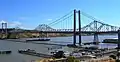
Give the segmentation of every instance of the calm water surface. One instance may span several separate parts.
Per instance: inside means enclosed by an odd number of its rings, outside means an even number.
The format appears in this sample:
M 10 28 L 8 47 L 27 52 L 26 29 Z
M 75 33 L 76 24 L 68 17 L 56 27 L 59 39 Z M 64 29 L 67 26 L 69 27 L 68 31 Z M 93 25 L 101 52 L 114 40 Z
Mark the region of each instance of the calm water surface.
M 36 50 L 37 52 L 46 53 L 46 55 L 49 51 L 48 52 L 48 47 L 51 47 L 55 45 L 49 45 L 37 44 L 29 43 L 15 42 L 8 41 L 2 40 L 0 40 L 0 50 L 11 50 L 12 52 L 12 54 L 6 55 L 0 55 L 0 62 L 31 62 L 31 60 L 41 59 L 42 58 L 33 56 L 21 54 L 20 55 L 17 51 L 20 49 L 28 49 L 28 48 Z M 67 43 L 71 44 L 72 42 L 72 38 L 74 37 L 70 36 L 72 37 L 53 37 L 52 36 L 51 41 L 44 42 L 42 41 L 37 43 L 49 43 L 64 44 L 69 44 Z M 100 35 L 99 37 L 99 41 L 102 41 L 103 39 L 110 38 L 117 38 L 117 35 Z M 93 36 L 82 36 L 82 43 L 87 42 L 93 41 Z M 100 44 L 99 47 L 101 48 L 106 47 L 113 48 L 111 47 L 116 47 L 116 45 L 114 44 Z M 78 43 L 78 39 L 77 37 L 77 41 Z

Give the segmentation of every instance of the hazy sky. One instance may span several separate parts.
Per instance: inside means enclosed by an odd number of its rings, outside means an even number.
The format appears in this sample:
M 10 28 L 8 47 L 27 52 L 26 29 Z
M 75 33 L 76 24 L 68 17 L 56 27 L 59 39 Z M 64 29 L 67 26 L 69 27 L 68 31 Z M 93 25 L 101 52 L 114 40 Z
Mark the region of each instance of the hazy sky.
M 0 21 L 3 22 L 8 22 L 10 27 L 14 27 L 18 25 L 19 26 L 22 28 L 26 28 L 33 29 L 39 25 L 39 24 L 43 24 L 47 23 L 46 24 L 51 22 L 56 19 L 64 15 L 74 9 L 75 9 L 79 10 L 78 9 L 87 13 L 95 17 L 103 22 L 114 25 L 119 26 L 120 26 L 120 0 L 0 0 Z M 82 24 L 84 25 L 88 23 L 87 21 L 86 21 L 86 22 Z

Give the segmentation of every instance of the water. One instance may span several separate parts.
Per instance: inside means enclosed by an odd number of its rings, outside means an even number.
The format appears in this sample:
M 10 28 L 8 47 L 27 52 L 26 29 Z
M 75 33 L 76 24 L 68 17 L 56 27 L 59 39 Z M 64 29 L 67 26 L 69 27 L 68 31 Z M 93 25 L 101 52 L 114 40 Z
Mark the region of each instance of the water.
M 42 58 L 33 56 L 21 54 L 20 55 L 17 51 L 20 49 L 28 49 L 28 48 L 36 50 L 38 52 L 44 53 L 48 53 L 49 51 L 48 52 L 48 47 L 52 47 L 54 45 L 49 45 L 37 44 L 29 43 L 15 42 L 8 41 L 2 40 L 0 40 L 0 50 L 11 50 L 12 52 L 12 54 L 6 55 L 0 55 L 0 62 L 31 62 L 31 60 L 41 59 Z M 72 42 L 72 38 L 74 37 L 70 36 L 72 37 L 51 37 L 51 41 L 45 42 L 37 42 L 40 43 L 49 43 L 64 44 L 71 44 Z M 100 41 L 104 40 L 102 39 L 111 38 L 117 38 L 117 35 L 100 35 L 99 38 Z M 93 41 L 93 36 L 82 36 L 82 43 L 87 42 Z M 114 44 L 101 44 L 98 46 L 102 48 L 103 47 L 110 47 L 108 48 L 116 47 L 116 45 Z M 78 39 L 77 37 L 77 41 L 78 43 Z

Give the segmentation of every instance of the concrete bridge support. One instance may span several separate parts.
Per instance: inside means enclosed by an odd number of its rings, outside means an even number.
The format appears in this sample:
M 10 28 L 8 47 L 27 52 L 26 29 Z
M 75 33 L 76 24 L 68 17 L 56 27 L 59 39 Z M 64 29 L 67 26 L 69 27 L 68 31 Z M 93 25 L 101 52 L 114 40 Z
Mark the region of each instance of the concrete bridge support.
M 96 42 L 96 44 L 99 44 L 99 40 L 98 35 L 96 32 L 94 35 L 94 42 Z
M 120 48 L 120 30 L 118 30 L 118 48 Z
M 2 23 L 2 38 L 7 38 L 7 23 Z
M 120 48 L 120 28 L 118 31 L 118 41 L 117 48 L 118 46 L 117 52 L 118 50 L 117 56 L 119 61 Z

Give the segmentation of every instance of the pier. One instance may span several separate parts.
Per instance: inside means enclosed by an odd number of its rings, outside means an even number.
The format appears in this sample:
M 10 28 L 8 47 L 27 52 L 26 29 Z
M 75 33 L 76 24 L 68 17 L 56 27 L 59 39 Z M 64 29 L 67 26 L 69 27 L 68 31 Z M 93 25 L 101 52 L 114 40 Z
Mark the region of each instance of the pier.
M 29 55 L 40 57 L 47 58 L 51 58 L 53 56 L 51 55 L 46 54 L 35 52 L 37 51 L 29 50 L 25 50 L 27 51 L 22 50 L 18 50 L 18 53 Z

